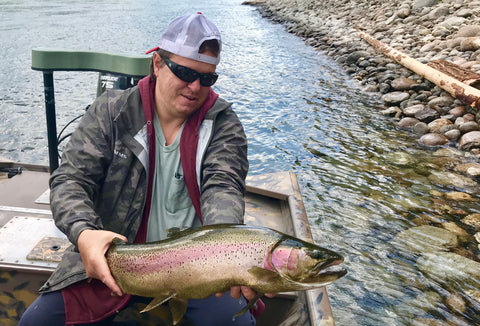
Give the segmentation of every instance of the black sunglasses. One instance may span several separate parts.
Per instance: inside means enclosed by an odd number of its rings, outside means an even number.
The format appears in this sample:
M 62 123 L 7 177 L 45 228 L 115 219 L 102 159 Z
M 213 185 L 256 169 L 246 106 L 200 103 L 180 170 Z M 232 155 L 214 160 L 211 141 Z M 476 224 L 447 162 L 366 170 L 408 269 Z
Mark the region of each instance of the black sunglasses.
M 194 82 L 198 79 L 200 79 L 200 85 L 207 87 L 214 85 L 218 77 L 217 73 L 200 73 L 192 69 L 175 63 L 167 58 L 162 57 L 162 59 L 174 75 L 183 81 L 190 83 Z

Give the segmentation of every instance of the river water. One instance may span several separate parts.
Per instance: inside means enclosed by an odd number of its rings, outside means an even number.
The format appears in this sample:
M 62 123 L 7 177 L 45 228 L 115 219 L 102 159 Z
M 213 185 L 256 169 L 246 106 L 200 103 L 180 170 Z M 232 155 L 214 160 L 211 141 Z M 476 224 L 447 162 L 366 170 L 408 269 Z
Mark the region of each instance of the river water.
M 415 137 L 394 127 L 392 123 L 377 112 L 381 107 L 378 96 L 362 92 L 356 82 L 349 79 L 336 62 L 308 47 L 298 38 L 285 32 L 283 27 L 262 19 L 254 8 L 241 5 L 241 0 L 201 0 L 176 2 L 139 0 L 78 1 L 32 0 L 0 1 L 0 70 L 2 77 L 0 85 L 0 155 L 18 161 L 47 164 L 47 148 L 42 79 L 42 73 L 30 70 L 32 47 L 51 47 L 139 54 L 157 45 L 161 32 L 169 21 L 182 14 L 201 11 L 218 25 L 224 39 L 222 60 L 217 70 L 220 77 L 214 88 L 222 97 L 235 103 L 234 107 L 245 127 L 249 142 L 250 174 L 257 174 L 289 170 L 297 173 L 316 243 L 344 254 L 348 275 L 327 287 L 337 325 L 402 325 L 421 324 L 422 317 L 459 325 L 472 325 L 480 322 L 475 308 L 471 303 L 463 313 L 453 313 L 443 299 L 453 294 L 465 297 L 463 292 L 422 273 L 415 262 L 418 256 L 393 243 L 395 235 L 433 216 L 446 222 L 456 222 L 438 212 L 438 207 L 449 204 L 470 214 L 479 212 L 474 203 L 439 203 L 432 198 L 432 191 L 444 192 L 451 189 L 428 178 L 431 169 L 443 170 L 437 152 L 418 148 Z M 96 94 L 97 73 L 64 73 L 55 73 L 57 111 L 59 128 L 84 110 Z M 479 254 L 472 241 L 467 241 L 462 248 Z M 470 188 L 470 192 L 476 199 L 476 191 Z

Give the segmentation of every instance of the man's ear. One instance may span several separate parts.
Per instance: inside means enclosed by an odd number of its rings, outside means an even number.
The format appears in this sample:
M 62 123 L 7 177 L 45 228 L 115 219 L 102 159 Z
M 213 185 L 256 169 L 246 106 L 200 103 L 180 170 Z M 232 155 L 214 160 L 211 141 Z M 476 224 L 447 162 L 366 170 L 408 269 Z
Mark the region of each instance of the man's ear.
M 154 69 L 154 74 L 156 78 L 158 75 L 158 71 L 162 66 L 164 64 L 162 59 L 161 57 L 158 53 L 154 53 L 153 57 Z

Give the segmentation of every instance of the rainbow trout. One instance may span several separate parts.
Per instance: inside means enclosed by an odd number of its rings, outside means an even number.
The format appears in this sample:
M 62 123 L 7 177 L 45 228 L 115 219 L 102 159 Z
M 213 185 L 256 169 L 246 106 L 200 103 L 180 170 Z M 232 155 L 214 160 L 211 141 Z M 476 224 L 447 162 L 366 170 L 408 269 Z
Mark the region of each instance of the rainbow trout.
M 114 278 L 124 293 L 155 298 L 142 312 L 150 310 L 168 301 L 174 323 L 179 323 L 187 308 L 188 299 L 203 299 L 219 292 L 224 292 L 236 285 L 247 285 L 260 294 L 305 290 L 324 286 L 345 275 L 346 271 L 336 266 L 343 262 L 343 258 L 334 252 L 268 228 L 240 225 L 212 225 L 179 232 L 165 240 L 144 244 L 127 244 L 119 239 L 114 239 L 106 255 L 109 267 Z M 253 300 L 239 314 L 245 312 L 257 300 Z

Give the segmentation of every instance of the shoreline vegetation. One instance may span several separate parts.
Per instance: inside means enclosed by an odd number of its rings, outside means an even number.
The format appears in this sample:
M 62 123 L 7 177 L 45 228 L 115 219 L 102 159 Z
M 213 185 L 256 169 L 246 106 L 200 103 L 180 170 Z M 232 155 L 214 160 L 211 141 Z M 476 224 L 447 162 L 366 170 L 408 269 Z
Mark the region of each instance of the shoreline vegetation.
M 380 114 L 391 117 L 399 128 L 410 131 L 417 136 L 419 145 L 432 151 L 434 156 L 444 163 L 433 168 L 428 178 L 432 177 L 436 183 L 446 185 L 446 193 L 431 189 L 432 203 L 441 202 L 443 206 L 432 215 L 426 212 L 412 222 L 417 225 L 396 235 L 395 240 L 407 247 L 414 255 L 418 255 L 417 268 L 450 291 L 441 298 L 437 297 L 431 299 L 442 303 L 460 319 L 465 318 L 465 312 L 469 309 L 480 312 L 480 213 L 476 205 L 478 201 L 480 174 L 480 100 L 473 106 L 462 96 L 454 97 L 447 91 L 389 57 L 360 37 L 359 31 L 416 60 L 421 65 L 429 65 L 454 75 L 470 87 L 480 88 L 480 0 L 265 0 L 261 1 L 244 1 L 244 5 L 255 6 L 263 17 L 285 26 L 287 31 L 302 38 L 306 44 L 337 61 L 353 79 L 357 80 L 364 90 L 382 99 L 385 107 L 378 109 Z M 471 202 L 473 208 L 465 210 L 453 208 L 446 204 Z M 421 318 L 425 325 L 439 325 L 436 320 Z M 408 154 L 404 153 L 399 154 L 399 160 L 409 161 Z M 460 290 L 457 284 L 466 284 Z

